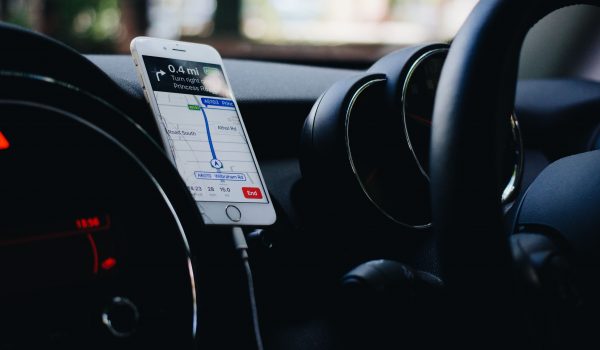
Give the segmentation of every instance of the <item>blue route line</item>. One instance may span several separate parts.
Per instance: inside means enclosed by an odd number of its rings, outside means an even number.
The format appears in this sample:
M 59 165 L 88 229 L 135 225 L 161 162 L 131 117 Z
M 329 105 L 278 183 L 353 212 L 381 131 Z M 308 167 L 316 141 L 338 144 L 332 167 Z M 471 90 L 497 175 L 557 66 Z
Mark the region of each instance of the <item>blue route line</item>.
M 203 107 L 199 107 L 203 115 L 205 123 L 208 141 L 210 149 L 212 156 L 212 158 L 216 160 L 217 156 L 214 147 L 210 131 L 209 122 L 206 114 Z

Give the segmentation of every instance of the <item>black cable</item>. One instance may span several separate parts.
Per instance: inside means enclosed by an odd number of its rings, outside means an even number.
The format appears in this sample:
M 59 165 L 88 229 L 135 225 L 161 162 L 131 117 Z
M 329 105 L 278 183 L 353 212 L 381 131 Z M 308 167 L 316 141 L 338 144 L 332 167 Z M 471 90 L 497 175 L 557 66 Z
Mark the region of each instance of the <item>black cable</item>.
M 264 349 L 260 330 L 257 305 L 255 295 L 253 278 L 247 251 L 248 247 L 242 229 L 239 227 L 233 227 L 232 231 L 235 249 L 239 251 L 242 259 L 247 280 L 248 286 L 249 298 L 252 316 L 253 329 L 257 347 L 258 350 L 262 350 Z

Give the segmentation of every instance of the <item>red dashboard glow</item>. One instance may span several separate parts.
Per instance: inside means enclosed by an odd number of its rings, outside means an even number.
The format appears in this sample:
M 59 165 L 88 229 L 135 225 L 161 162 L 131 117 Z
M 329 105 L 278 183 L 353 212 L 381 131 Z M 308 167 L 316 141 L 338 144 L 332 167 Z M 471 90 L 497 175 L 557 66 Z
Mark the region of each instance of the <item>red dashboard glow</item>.
M 75 221 L 75 226 L 76 224 L 77 229 L 87 229 L 100 227 L 101 223 L 101 221 L 99 217 L 95 216 L 94 217 L 86 218 L 80 218 Z
M 24 244 L 40 241 L 72 237 L 102 231 L 108 231 L 111 227 L 110 215 L 104 216 L 93 216 L 75 219 L 66 219 L 69 221 L 61 221 L 54 223 L 48 223 L 47 228 L 37 228 L 3 229 L 5 234 L 3 237 L 0 237 L 0 247 L 5 246 Z
M 3 134 L 4 133 L 0 132 L 0 150 L 4 150 L 9 148 L 10 146 L 10 144 L 8 140 Z
M 109 270 L 116 266 L 117 262 L 115 258 L 110 257 L 106 259 L 101 263 L 102 270 Z

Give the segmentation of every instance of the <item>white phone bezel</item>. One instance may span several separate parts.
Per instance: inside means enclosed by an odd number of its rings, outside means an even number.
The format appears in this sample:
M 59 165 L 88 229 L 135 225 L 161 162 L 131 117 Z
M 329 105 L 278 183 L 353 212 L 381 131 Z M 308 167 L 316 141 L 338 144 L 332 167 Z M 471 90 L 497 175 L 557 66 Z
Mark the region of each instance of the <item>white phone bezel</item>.
M 131 51 L 140 81 L 144 90 L 145 97 L 151 107 L 156 122 L 164 145 L 168 145 L 168 135 L 161 122 L 161 118 L 157 102 L 142 57 L 143 55 L 176 59 L 220 65 L 227 83 L 231 90 L 231 85 L 219 53 L 213 48 L 207 45 L 146 37 L 138 37 L 131 41 Z M 235 97 L 231 91 L 231 98 L 235 106 L 244 135 L 246 139 L 259 176 L 264 189 L 264 196 L 268 199 L 266 203 L 197 202 L 200 211 L 206 224 L 213 225 L 260 226 L 273 224 L 276 219 L 276 214 L 265 182 L 261 172 Z M 241 219 L 236 222 L 231 220 L 225 212 L 228 206 L 236 206 L 241 213 Z M 174 163 L 174 156 L 167 150 L 167 155 Z

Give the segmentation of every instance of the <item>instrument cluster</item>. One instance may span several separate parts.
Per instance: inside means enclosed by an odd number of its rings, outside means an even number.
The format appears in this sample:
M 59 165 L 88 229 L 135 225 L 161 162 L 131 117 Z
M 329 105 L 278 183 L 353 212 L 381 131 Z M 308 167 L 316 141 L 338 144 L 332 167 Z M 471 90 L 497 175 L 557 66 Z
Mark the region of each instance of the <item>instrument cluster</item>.
M 351 212 L 369 213 L 374 218 L 382 216 L 397 224 L 410 229 L 425 230 L 431 227 L 431 207 L 429 189 L 429 158 L 433 112 L 437 88 L 449 47 L 442 44 L 403 49 L 384 57 L 363 74 L 336 83 L 317 101 L 305 123 L 303 133 L 303 145 L 302 170 L 312 187 L 324 189 L 323 184 L 327 185 L 327 191 L 336 196 L 345 196 L 351 198 L 344 210 Z M 505 134 L 501 168 L 500 186 L 503 190 L 498 199 L 506 205 L 510 205 L 519 186 L 523 163 L 522 145 L 518 121 L 514 113 L 506 117 Z M 333 172 L 338 180 L 337 191 L 331 188 L 333 184 L 324 179 L 325 174 L 330 177 Z

